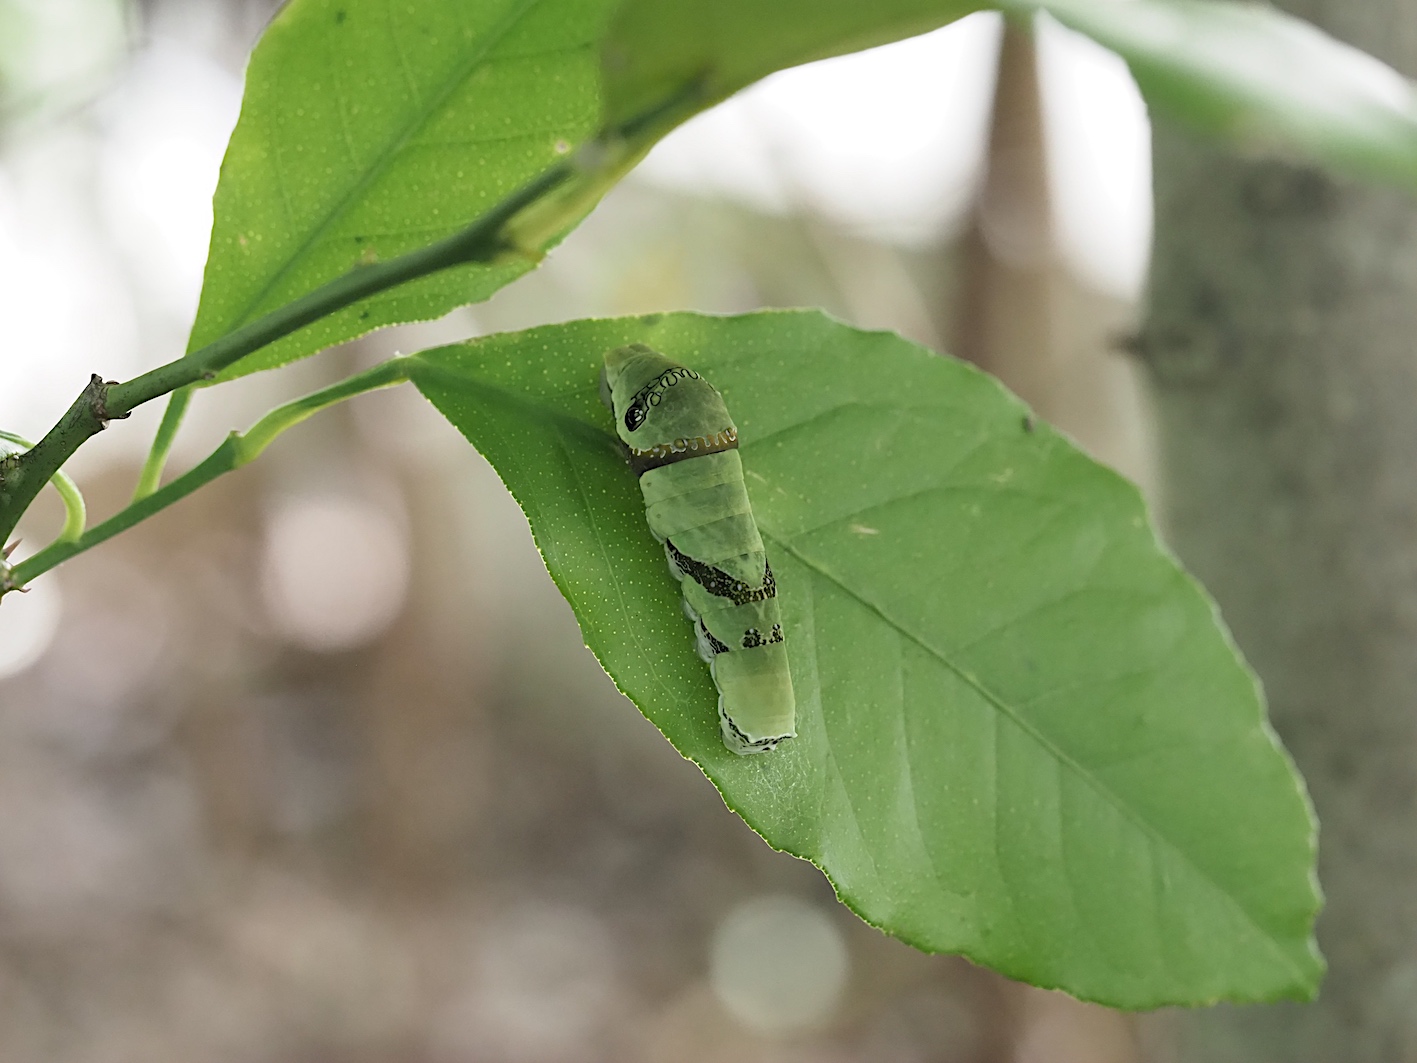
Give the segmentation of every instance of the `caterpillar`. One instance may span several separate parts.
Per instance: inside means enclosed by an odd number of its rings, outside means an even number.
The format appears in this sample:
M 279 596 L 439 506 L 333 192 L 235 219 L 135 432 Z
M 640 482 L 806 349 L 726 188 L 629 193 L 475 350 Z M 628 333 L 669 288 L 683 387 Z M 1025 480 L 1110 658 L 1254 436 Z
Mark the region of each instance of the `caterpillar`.
M 720 393 L 699 374 L 641 343 L 607 352 L 601 377 L 601 398 L 613 413 L 617 434 L 639 479 L 651 532 L 664 548 L 671 572 L 682 585 L 684 611 L 694 625 L 696 650 L 707 663 L 719 693 L 718 714 L 725 746 L 741 755 L 765 752 L 795 735 L 795 703 L 774 579 L 749 503 L 738 446 L 738 433 Z

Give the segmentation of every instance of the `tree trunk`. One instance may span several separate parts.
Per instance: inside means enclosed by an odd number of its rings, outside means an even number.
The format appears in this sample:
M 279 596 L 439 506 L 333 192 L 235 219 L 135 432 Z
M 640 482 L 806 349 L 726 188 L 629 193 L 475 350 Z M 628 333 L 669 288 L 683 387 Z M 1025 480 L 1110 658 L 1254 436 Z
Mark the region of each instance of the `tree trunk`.
M 1149 486 L 1151 455 L 1139 399 L 1140 386 L 1135 366 L 1112 350 L 1118 338 L 1135 330 L 1135 308 L 1113 297 L 1088 289 L 1071 273 L 1057 245 L 1050 198 L 1043 101 L 1041 97 L 1034 36 L 1026 26 L 1009 23 L 1002 36 L 985 173 L 979 198 L 960 246 L 960 274 L 947 349 L 997 376 L 1050 424 L 1065 431 L 1091 455 L 1144 486 Z
M 1237 640 L 1266 683 L 1272 719 L 1308 781 L 1321 826 L 1320 877 L 1328 899 L 1318 932 L 1331 969 L 1316 1004 L 1214 1009 L 1177 1018 L 1177 1058 L 1191 1062 L 1394 1063 L 1417 1060 L 1417 468 L 1417 200 L 1396 191 L 1337 180 L 1314 168 L 1237 157 L 1160 125 L 1155 131 L 1156 235 L 1148 320 L 1139 346 L 1149 367 L 1158 420 L 1163 520 L 1173 546 L 1219 601 Z M 1417 66 L 1417 8 L 1398 0 L 1316 0 L 1290 9 L 1409 73 Z

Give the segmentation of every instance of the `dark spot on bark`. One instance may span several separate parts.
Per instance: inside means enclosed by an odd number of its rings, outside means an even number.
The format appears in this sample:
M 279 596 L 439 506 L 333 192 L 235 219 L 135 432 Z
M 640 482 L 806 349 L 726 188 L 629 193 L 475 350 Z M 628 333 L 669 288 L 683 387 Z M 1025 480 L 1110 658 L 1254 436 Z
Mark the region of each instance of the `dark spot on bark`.
M 1125 355 L 1141 359 L 1145 357 L 1146 337 L 1139 332 L 1127 332 L 1125 333 L 1114 333 L 1108 340 L 1109 349 Z
M 1244 208 L 1252 215 L 1263 218 L 1283 218 L 1324 217 L 1332 214 L 1338 203 L 1337 189 L 1328 176 L 1318 169 L 1298 166 L 1276 161 L 1255 164 L 1241 185 L 1241 198 Z
M 1190 325 L 1156 325 L 1149 327 L 1138 343 L 1139 359 L 1158 383 L 1170 386 L 1194 386 L 1209 383 L 1219 375 L 1227 363 L 1235 359 L 1236 353 L 1226 338 L 1226 331 L 1202 319 Z

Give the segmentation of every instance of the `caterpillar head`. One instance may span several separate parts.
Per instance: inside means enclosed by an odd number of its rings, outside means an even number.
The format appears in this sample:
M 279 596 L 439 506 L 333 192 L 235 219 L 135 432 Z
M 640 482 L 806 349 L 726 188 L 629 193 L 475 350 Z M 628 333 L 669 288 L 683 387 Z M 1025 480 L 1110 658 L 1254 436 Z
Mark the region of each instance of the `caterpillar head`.
M 638 430 L 648 420 L 653 382 L 666 372 L 677 367 L 670 359 L 643 344 L 632 344 L 609 351 L 605 356 L 601 377 L 601 399 L 617 418 L 617 430 L 622 434 Z
M 694 371 L 641 344 L 634 344 L 612 350 L 606 355 L 602 377 L 602 398 L 607 397 L 616 421 L 616 429 L 622 440 L 632 447 L 666 441 L 673 438 L 685 417 L 690 418 L 707 403 L 722 405 L 718 393 Z

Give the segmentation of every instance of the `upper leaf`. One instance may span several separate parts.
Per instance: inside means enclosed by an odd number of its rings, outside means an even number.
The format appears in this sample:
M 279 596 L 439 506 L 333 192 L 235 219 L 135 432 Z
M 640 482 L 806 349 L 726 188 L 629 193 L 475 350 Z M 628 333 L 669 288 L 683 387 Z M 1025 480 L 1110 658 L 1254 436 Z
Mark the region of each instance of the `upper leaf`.
M 1136 490 L 1040 424 L 991 377 L 887 334 L 858 332 L 811 312 L 719 319 L 688 315 L 577 322 L 482 339 L 416 356 L 415 383 L 494 465 L 525 511 L 551 574 L 573 607 L 589 645 L 619 686 L 771 844 L 822 866 L 845 902 L 868 921 L 921 948 L 960 953 L 1014 977 L 1125 1008 L 1308 996 L 1323 968 L 1310 937 L 1316 907 L 1313 820 L 1292 767 L 1267 726 L 1257 685 L 1221 628 L 1210 600 L 1155 541 Z M 605 349 L 642 341 L 699 370 L 723 391 L 738 426 L 751 500 L 777 580 L 798 703 L 798 738 L 769 754 L 744 759 L 725 750 L 717 729 L 714 689 L 679 607 L 679 589 L 646 526 L 640 492 L 597 397 L 597 373 Z
M 714 103 L 762 77 L 785 67 L 882 44 L 932 30 L 986 5 L 973 0 L 829 0 L 628 0 L 617 13 L 606 38 L 604 53 L 607 120 L 614 124 L 651 108 L 694 82 L 700 87 L 702 107 Z
M 215 223 L 202 297 L 190 344 L 193 350 L 364 262 L 391 257 L 433 242 L 464 226 L 595 132 L 600 114 L 596 47 L 613 0 L 409 0 L 394 6 L 382 0 L 292 0 L 267 29 L 250 61 L 241 116 L 228 148 L 215 201 Z M 527 259 L 453 269 L 382 294 L 322 320 L 234 364 L 227 377 L 278 365 L 387 324 L 426 319 L 488 296 L 534 264 Z

